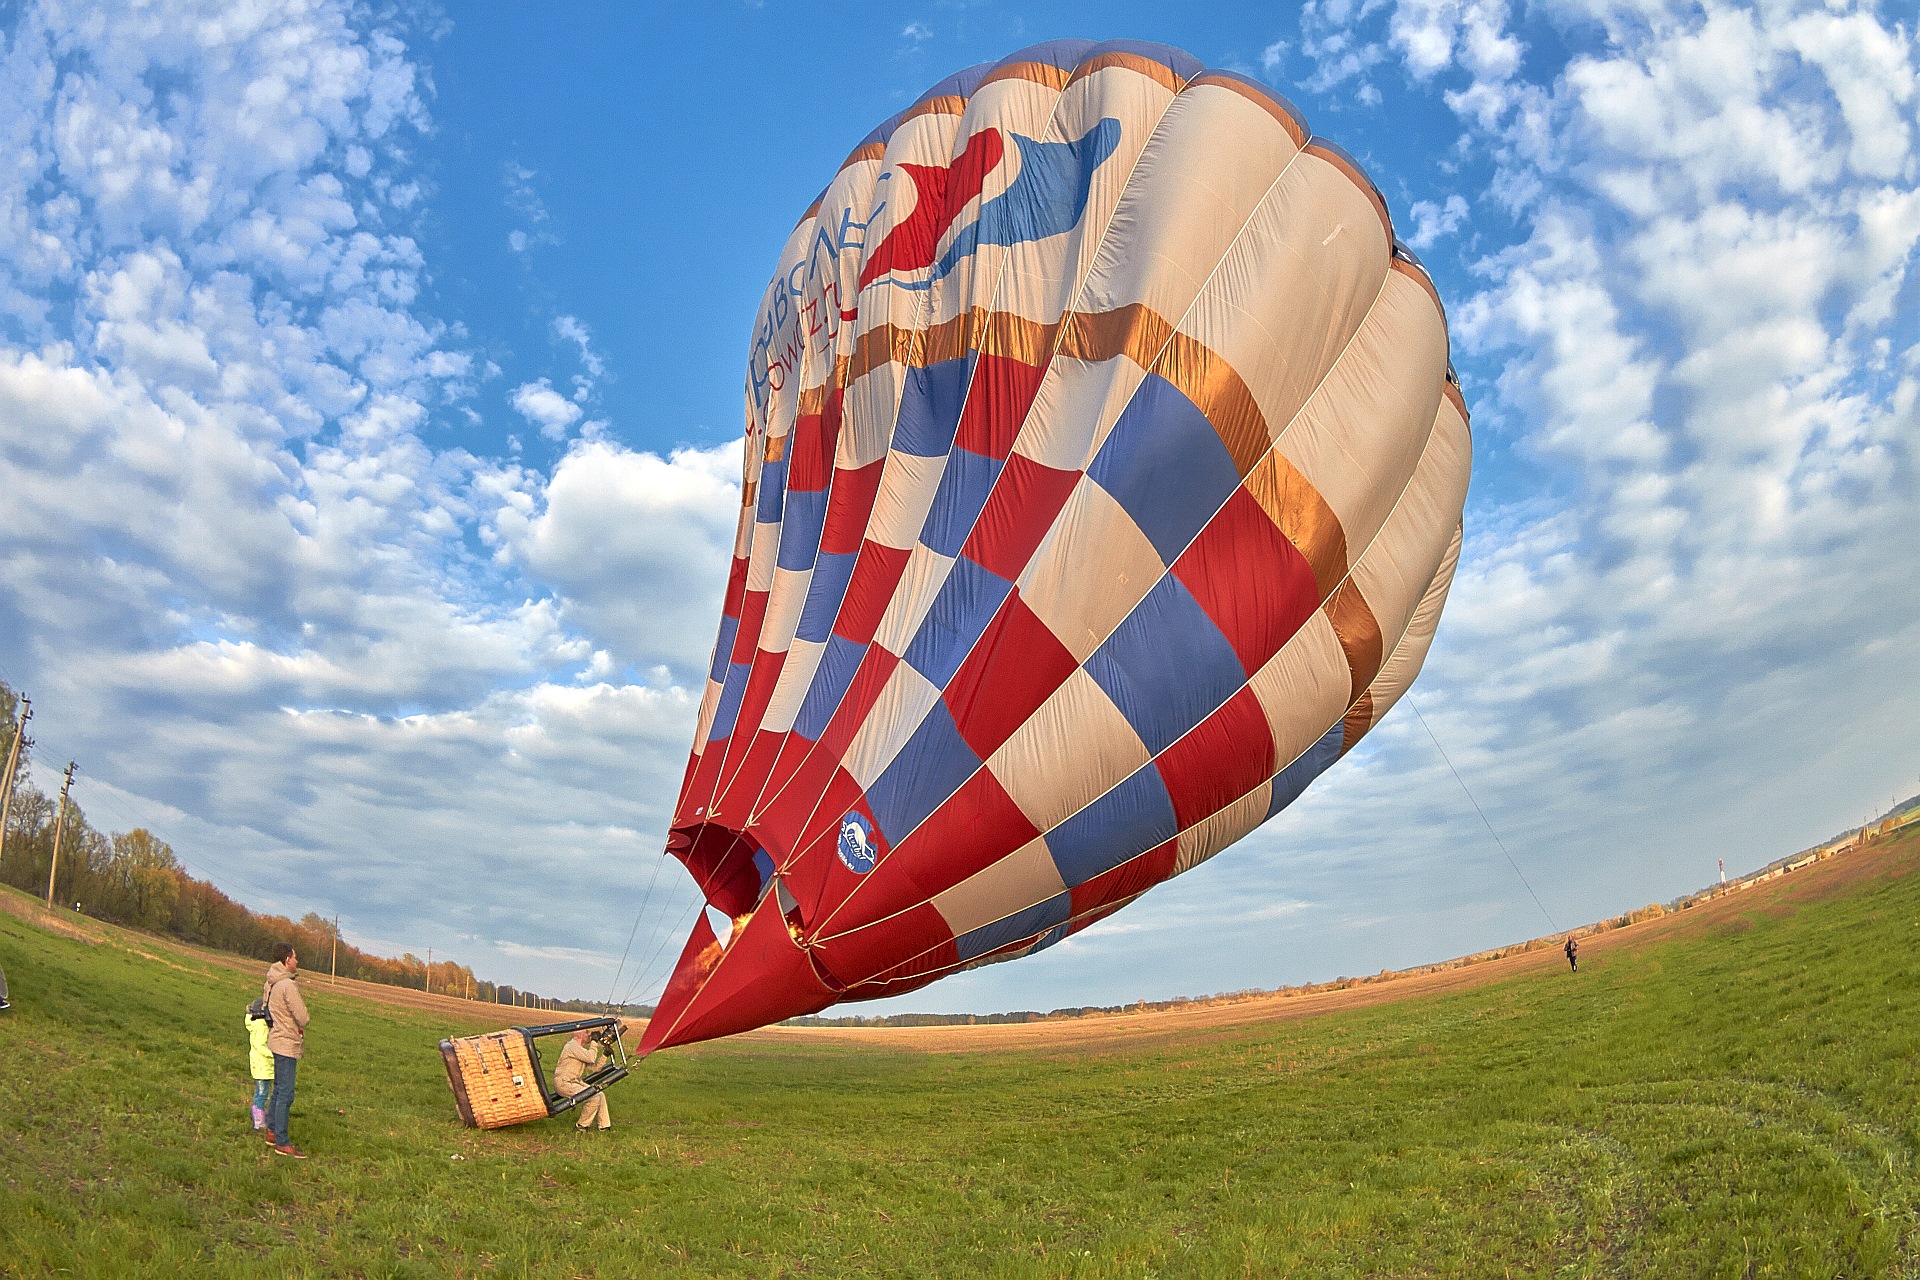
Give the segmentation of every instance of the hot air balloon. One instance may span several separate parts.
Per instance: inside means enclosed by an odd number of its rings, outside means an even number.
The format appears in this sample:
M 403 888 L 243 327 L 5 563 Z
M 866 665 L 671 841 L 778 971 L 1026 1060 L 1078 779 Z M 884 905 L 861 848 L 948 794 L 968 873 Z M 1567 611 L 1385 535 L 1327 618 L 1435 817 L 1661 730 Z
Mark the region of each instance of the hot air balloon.
M 1468 415 L 1450 368 L 1443 305 L 1418 259 L 1396 241 L 1385 201 L 1358 165 L 1267 86 L 1156 44 L 1056 41 L 947 78 L 858 144 L 788 238 L 753 325 L 746 380 L 743 503 L 718 639 L 668 843 L 711 905 L 736 921 L 723 946 L 702 913 L 660 998 L 641 1051 L 731 1034 L 845 1001 L 896 995 L 971 966 L 1029 955 L 1101 920 L 1168 878 L 1192 870 L 1282 810 L 1380 720 L 1420 671 L 1455 569 L 1470 462 Z

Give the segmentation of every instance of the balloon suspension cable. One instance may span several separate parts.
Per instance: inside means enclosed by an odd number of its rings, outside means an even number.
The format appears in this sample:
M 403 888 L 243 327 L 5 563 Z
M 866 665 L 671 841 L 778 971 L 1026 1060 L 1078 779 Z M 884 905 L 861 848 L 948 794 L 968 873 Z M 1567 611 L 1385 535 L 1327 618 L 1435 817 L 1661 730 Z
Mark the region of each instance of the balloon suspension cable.
M 616 992 L 641 921 L 647 909 L 660 873 L 661 866 L 669 855 L 662 849 L 636 914 L 615 975 L 609 987 L 606 1003 L 611 1013 L 613 996 Z
M 1405 699 L 1414 712 L 1444 761 L 1480 817 L 1494 841 L 1549 924 L 1551 931 L 1557 934 L 1562 931 L 1499 836 L 1476 799 L 1439 741 L 1409 692 Z
M 633 1002 L 634 998 L 646 989 L 648 980 L 660 958 L 677 935 L 696 910 L 705 908 L 704 899 L 696 898 L 694 902 L 682 911 L 681 915 L 662 936 L 646 964 L 636 975 L 621 1002 L 622 1006 Z M 671 977 L 670 972 L 662 977 Z

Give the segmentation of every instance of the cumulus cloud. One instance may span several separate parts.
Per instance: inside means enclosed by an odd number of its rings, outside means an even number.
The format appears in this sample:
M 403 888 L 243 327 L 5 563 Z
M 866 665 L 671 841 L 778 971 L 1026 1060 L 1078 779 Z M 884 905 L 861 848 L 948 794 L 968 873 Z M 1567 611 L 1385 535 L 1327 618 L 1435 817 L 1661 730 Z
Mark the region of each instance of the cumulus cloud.
M 702 455 L 628 455 L 603 442 L 577 444 L 550 476 L 447 448 L 444 415 L 470 413 L 475 384 L 488 372 L 420 304 L 426 265 L 411 231 L 421 190 L 409 167 L 419 132 L 428 123 L 406 31 L 335 0 L 240 9 L 179 0 L 124 8 L 109 18 L 29 5 L 0 51 L 0 670 L 36 695 L 42 743 L 84 762 L 82 791 L 105 820 L 177 831 L 190 865 L 264 909 L 340 909 L 353 934 L 468 958 L 507 979 L 566 984 L 581 958 L 567 948 L 616 952 L 630 920 L 624 911 L 581 924 L 538 906 L 620 885 L 631 903 L 657 860 L 660 835 L 697 703 L 701 643 L 688 640 L 697 592 L 675 577 L 679 565 L 707 568 L 738 490 Z M 551 439 L 589 430 L 585 407 L 606 367 L 585 325 L 564 315 L 554 334 L 578 354 L 570 396 L 544 378 L 517 388 L 512 406 Z M 549 234 L 531 171 L 509 166 L 508 201 L 533 237 Z M 691 602 L 653 618 L 624 603 L 643 577 L 645 589 Z
M 584 415 L 580 405 L 557 392 L 546 377 L 515 388 L 510 398 L 511 406 L 548 440 L 564 440 L 570 427 Z

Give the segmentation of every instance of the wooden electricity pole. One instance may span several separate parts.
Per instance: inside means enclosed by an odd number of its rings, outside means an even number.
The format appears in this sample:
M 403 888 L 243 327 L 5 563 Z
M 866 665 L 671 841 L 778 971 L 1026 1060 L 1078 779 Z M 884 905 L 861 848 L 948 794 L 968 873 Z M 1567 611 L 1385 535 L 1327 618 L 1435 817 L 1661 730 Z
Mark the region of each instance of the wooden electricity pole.
M 61 792 L 60 806 L 56 826 L 56 833 L 50 870 L 46 902 L 48 910 L 52 909 L 59 856 L 64 832 L 64 822 L 68 809 L 70 788 L 77 765 L 71 759 L 65 771 L 65 779 Z
M 431 995 L 431 979 L 432 949 L 429 947 L 425 973 L 425 989 L 427 994 Z
M 337 912 L 333 922 L 332 949 L 332 959 L 330 971 L 330 986 L 337 986 L 337 963 L 339 932 L 338 916 Z
M 4 861 L 4 851 L 12 797 L 18 770 L 19 761 L 23 746 L 31 744 L 25 735 L 26 724 L 32 715 L 30 699 L 23 696 L 20 701 L 20 711 L 9 750 L 3 778 L 0 778 L 0 861 Z

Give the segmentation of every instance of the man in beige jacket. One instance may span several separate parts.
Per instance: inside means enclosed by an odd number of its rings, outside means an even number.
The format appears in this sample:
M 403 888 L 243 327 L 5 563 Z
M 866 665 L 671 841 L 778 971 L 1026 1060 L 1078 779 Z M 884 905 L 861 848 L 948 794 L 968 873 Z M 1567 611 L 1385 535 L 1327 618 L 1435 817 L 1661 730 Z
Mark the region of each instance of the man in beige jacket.
M 311 1019 L 295 980 L 299 962 L 293 945 L 283 942 L 273 947 L 274 963 L 268 968 L 262 990 L 270 1020 L 268 1047 L 273 1056 L 274 1088 L 268 1115 L 268 1137 L 276 1154 L 298 1159 L 306 1159 L 306 1154 L 292 1144 L 287 1128 L 295 1089 L 296 1071 L 304 1050 L 304 1033 Z
M 574 1097 L 589 1087 L 582 1082 L 582 1076 L 597 1066 L 600 1060 L 600 1046 L 591 1044 L 589 1031 L 583 1029 L 573 1033 L 561 1049 L 554 1073 L 555 1088 L 563 1096 Z M 597 1093 L 579 1107 L 579 1118 L 575 1126 L 577 1130 L 587 1130 L 597 1118 L 599 1130 L 605 1131 L 612 1127 L 604 1093 Z

